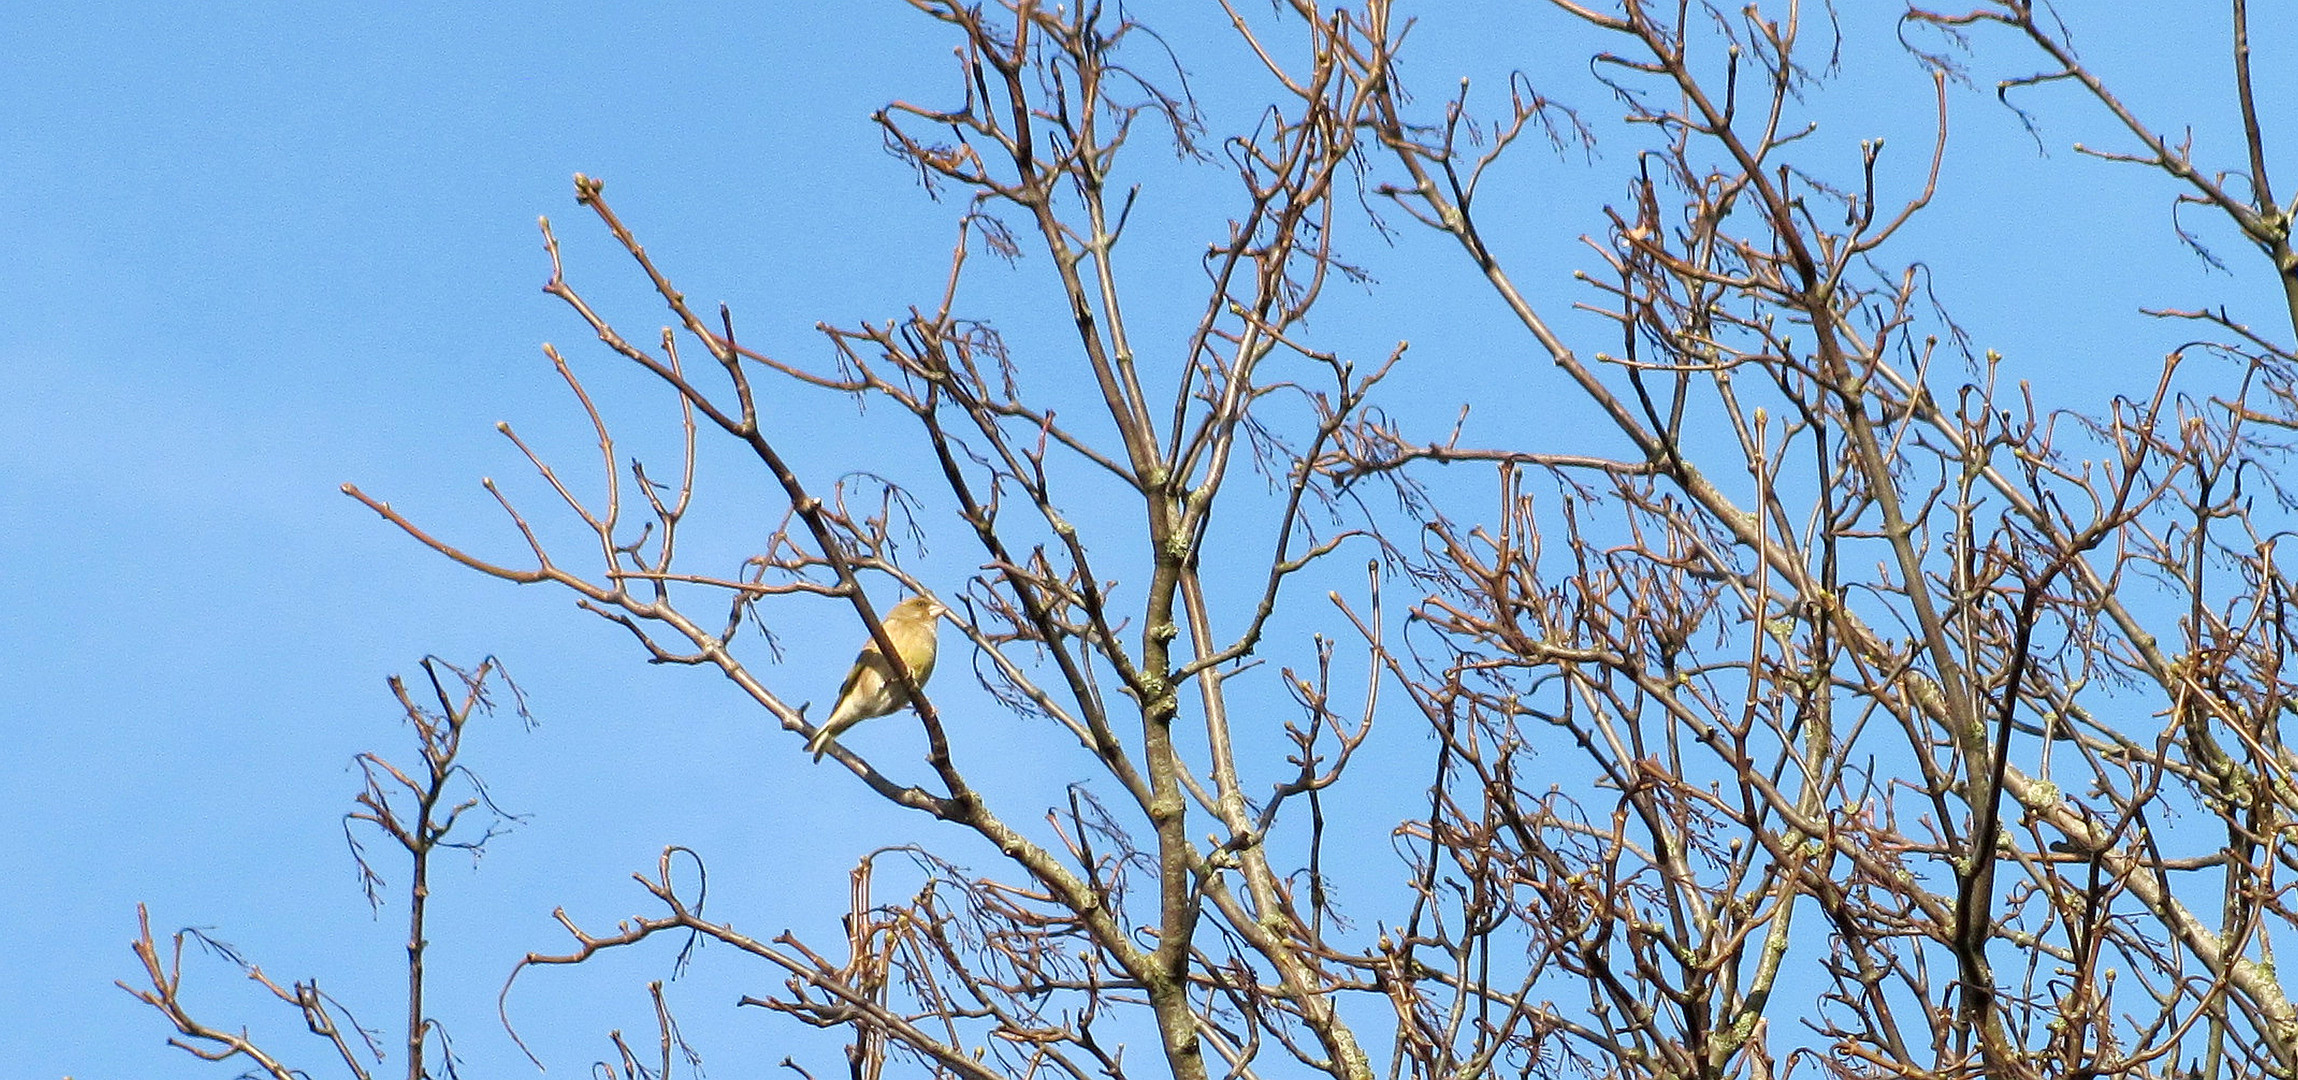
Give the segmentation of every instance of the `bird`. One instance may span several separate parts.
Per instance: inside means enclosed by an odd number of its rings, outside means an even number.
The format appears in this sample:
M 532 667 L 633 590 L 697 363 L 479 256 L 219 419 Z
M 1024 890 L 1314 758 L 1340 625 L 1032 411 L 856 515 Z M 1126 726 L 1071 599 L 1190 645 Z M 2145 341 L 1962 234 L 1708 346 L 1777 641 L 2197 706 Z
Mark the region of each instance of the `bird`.
M 818 763 L 837 736 L 862 720 L 884 716 L 910 704 L 909 696 L 899 687 L 874 637 L 864 644 L 842 684 L 833 711 L 805 746 Z M 938 619 L 949 611 L 939 600 L 921 595 L 899 602 L 881 623 L 917 686 L 922 689 L 934 669 L 937 647 Z

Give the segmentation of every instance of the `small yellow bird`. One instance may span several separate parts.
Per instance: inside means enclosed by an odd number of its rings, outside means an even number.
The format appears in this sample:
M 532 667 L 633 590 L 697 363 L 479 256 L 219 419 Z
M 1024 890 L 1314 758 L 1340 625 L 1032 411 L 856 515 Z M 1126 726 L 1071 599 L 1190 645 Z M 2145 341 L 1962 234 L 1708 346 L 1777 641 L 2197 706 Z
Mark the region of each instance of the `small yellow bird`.
M 890 668 L 874 638 L 865 643 L 843 683 L 833 711 L 806 746 L 818 763 L 837 736 L 861 721 L 890 714 L 910 704 L 909 698 L 896 684 Z M 942 603 L 929 596 L 916 596 L 900 602 L 883 619 L 883 627 L 919 688 L 923 687 L 934 669 L 937 649 L 938 619 L 949 611 Z

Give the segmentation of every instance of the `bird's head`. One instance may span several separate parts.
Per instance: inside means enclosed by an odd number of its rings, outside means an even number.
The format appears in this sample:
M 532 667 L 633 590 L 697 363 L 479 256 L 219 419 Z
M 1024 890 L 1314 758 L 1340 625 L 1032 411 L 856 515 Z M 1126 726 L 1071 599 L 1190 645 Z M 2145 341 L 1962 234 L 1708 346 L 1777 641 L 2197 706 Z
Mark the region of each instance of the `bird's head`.
M 936 598 L 920 595 L 903 600 L 890 612 L 889 617 L 922 622 L 930 622 L 949 614 L 949 609 Z

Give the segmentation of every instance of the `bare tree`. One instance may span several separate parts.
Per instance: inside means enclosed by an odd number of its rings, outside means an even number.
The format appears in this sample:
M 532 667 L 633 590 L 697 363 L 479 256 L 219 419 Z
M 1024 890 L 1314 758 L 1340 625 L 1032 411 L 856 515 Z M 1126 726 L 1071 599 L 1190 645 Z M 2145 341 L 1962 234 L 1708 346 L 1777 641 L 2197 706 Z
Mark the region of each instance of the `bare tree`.
M 516 817 L 493 804 L 483 781 L 461 760 L 463 735 L 471 721 L 496 709 L 491 677 L 518 694 L 492 658 L 467 671 L 431 657 L 422 662 L 428 695 L 419 697 L 396 675 L 387 682 L 416 738 L 419 768 L 405 768 L 369 751 L 353 759 L 363 783 L 342 823 L 370 908 L 381 909 L 388 886 L 387 871 L 371 862 L 362 834 L 379 832 L 407 856 L 404 1020 L 401 1043 L 406 1074 L 412 1080 L 432 1075 L 434 1063 L 453 1076 L 455 1058 L 444 1027 L 425 1007 L 428 904 L 433 857 L 443 852 L 465 851 L 474 857 Z M 144 906 L 138 905 L 139 934 L 132 946 L 143 968 L 141 984 L 117 984 L 164 1016 L 178 1033 L 169 1043 L 200 1057 L 221 1062 L 245 1056 L 252 1064 L 249 1074 L 287 1080 L 309 1074 L 287 1064 L 291 1057 L 260 1045 L 246 1029 L 217 1028 L 194 1017 L 185 998 L 182 964 L 187 942 L 226 959 L 277 999 L 292 1006 L 310 1033 L 324 1041 L 347 1076 L 368 1080 L 388 1058 L 380 1032 L 361 1025 L 343 1004 L 311 978 L 283 986 L 232 946 L 194 928 L 174 933 L 164 961 Z M 476 834 L 455 828 L 474 810 L 484 819 Z
M 2298 336 L 2298 260 L 2270 185 L 2239 0 L 2232 66 L 2247 162 L 2218 172 L 2135 114 L 2083 65 L 2057 24 L 2022 2 L 1904 14 L 1897 31 L 1929 69 L 1938 137 L 1903 163 L 1874 139 L 1837 161 L 1807 142 L 1841 43 L 1798 5 L 1551 5 L 1609 42 L 1588 58 L 1625 122 L 1597 124 L 1516 76 L 1490 115 L 1483 90 L 1423 105 L 1403 84 L 1406 25 L 1387 3 L 1223 8 L 1264 70 L 1265 109 L 1215 137 L 1167 48 L 1122 9 L 910 0 L 958 41 L 955 89 L 878 113 L 882 138 L 957 218 L 945 291 L 896 321 L 823 328 L 837 362 L 823 370 L 738 340 L 731 312 L 692 305 L 586 176 L 575 192 L 671 312 L 660 336 L 628 336 L 570 280 L 548 222 L 549 285 L 612 355 L 659 378 L 682 416 L 675 476 L 629 462 L 574 361 L 545 349 L 597 434 L 605 496 L 590 502 L 505 427 L 595 547 L 574 558 L 489 482 L 530 549 L 516 561 L 472 553 L 353 487 L 346 490 L 421 542 L 488 576 L 567 588 L 659 662 L 714 667 L 801 743 L 815 728 L 759 654 L 802 594 L 840 599 L 888 655 L 872 583 L 928 594 L 942 577 L 903 562 L 906 531 L 962 538 L 979 570 L 945 596 L 979 679 L 1003 709 L 1075 742 L 1076 781 L 1053 811 L 978 785 L 928 693 L 916 694 L 925 772 L 830 751 L 877 798 L 969 833 L 994 870 L 919 845 L 861 855 L 843 944 L 748 935 L 705 913 L 674 848 L 643 881 L 653 906 L 607 931 L 558 916 L 575 944 L 519 966 L 569 966 L 661 936 L 719 941 L 783 974 L 784 991 L 743 1002 L 853 1034 L 849 1072 L 875 1078 L 895 1056 L 938 1076 L 1328 1076 L 1907 1077 L 2298 1076 L 2298 1016 L 2273 969 L 2276 934 L 2288 936 L 2298 788 L 2278 726 L 2292 705 L 2282 457 L 2298 412 L 2291 341 L 2210 303 L 2156 313 L 2207 327 L 2121 394 L 2034 383 L 1941 308 L 1903 227 L 1936 199 L 1953 89 L 1996 27 L 2039 52 L 2045 70 L 1999 84 L 2006 103 L 2045 81 L 2079 84 L 2138 150 L 2095 154 L 2160 170 L 2266 254 Z M 1381 403 L 1405 344 L 1357 356 L 1321 340 L 1308 315 L 1405 221 L 1449 239 L 1492 290 L 1503 330 L 1550 362 L 1521 376 L 1588 404 L 1615 429 L 1593 444 L 1519 447 L 1409 431 Z M 1593 259 L 1576 296 L 1516 276 L 1477 200 L 1523 143 L 1571 148 L 1600 135 L 1624 189 L 1587 238 Z M 1123 282 L 1136 138 L 1156 139 L 1221 181 L 1230 224 L 1203 243 L 1201 300 L 1184 335 L 1138 333 Z M 1426 813 L 1395 825 L 1406 904 L 1368 911 L 1333 902 L 1325 800 L 1404 783 L 1427 790 Z M 680 549 L 705 439 L 737 446 L 787 500 L 778 529 L 739 566 L 698 565 Z M 918 475 L 804 476 L 768 401 L 879 403 L 864 422 L 923 451 Z M 979 253 L 1044 258 L 1066 343 L 1024 353 L 958 295 Z M 1476 506 L 1428 483 L 1436 469 L 1490 470 L 1498 499 Z M 873 887 L 890 858 L 922 885 L 900 900 Z M 148 947 L 154 1005 L 177 1018 L 173 985 Z M 1607 334 L 1575 342 L 1561 305 L 1592 311 Z M 1431 733 L 1365 753 L 1377 722 Z M 674 1026 L 664 1008 L 658 1073 L 669 1074 Z M 1068 393 L 1094 404 L 1082 420 L 1050 404 Z M 1270 633 L 1280 612 L 1325 634 Z
M 2289 697 L 2286 579 L 2275 550 L 2290 504 L 2275 475 L 2292 415 L 2290 351 L 2223 315 L 2198 314 L 2232 335 L 2172 352 L 2151 382 L 2093 412 L 2053 407 L 1928 303 L 1924 267 L 1885 248 L 1935 196 L 1953 65 L 1935 55 L 1940 138 L 1913 182 L 1889 188 L 1879 140 L 1847 166 L 1796 159 L 1798 98 L 1817 87 L 1798 14 L 1629 4 L 1613 12 L 1559 3 L 1618 42 L 1595 60 L 1633 120 L 1655 133 L 1597 250 L 1599 309 L 1619 326 L 1618 353 L 1584 360 L 1484 243 L 1472 205 L 1477 181 L 1502 150 L 1466 147 L 1465 100 L 1420 128 L 1386 95 L 1377 128 L 1409 180 L 1386 189 L 1424 223 L 1454 237 L 1553 361 L 1618 426 L 1634 453 L 1603 462 L 1394 442 L 1364 455 L 1364 467 L 1503 457 L 1503 503 L 1464 524 L 1437 517 L 1426 558 L 1443 579 L 1416 614 L 1434 632 L 1396 680 L 1444 733 L 1453 764 L 1437 781 L 1424 893 L 1459 910 L 1426 944 L 1458 970 L 1491 951 L 1533 958 L 1511 1000 L 1569 985 L 1583 1020 L 1572 1039 L 1603 1075 L 1764 1076 L 1784 1048 L 1838 1074 L 1947 1076 L 2290 1075 L 2298 1066 L 2298 1018 L 2272 968 L 2273 931 L 2288 932 L 2290 757 L 2276 734 Z M 2191 183 L 2180 199 L 2224 211 L 2294 281 L 2283 213 L 2270 197 L 2243 53 L 2236 65 L 2252 159 L 2246 203 L 2134 118 L 2022 4 L 1964 14 L 1908 13 L 1910 26 L 2012 25 L 2061 68 L 2002 88 L 2064 78 L 2087 86 L 2147 147 L 2135 158 Z M 1766 1040 L 1787 955 L 1820 962 L 1828 986 L 1784 1014 L 1816 1039 Z M 1569 746 L 1608 796 L 1592 800 L 1535 782 Z M 1457 1068 L 1450 1031 L 1425 1043 L 1431 1073 Z M 1505 132 L 1538 115 L 1539 102 L 1520 99 Z M 1555 494 L 1543 514 L 1528 488 L 1538 474 Z

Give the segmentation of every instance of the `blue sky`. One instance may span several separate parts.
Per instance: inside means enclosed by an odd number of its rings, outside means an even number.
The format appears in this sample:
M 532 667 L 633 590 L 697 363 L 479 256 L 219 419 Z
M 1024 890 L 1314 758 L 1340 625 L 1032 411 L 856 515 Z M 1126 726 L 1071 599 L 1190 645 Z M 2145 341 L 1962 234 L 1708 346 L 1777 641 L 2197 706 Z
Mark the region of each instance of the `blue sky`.
M 645 666 L 628 639 L 553 593 L 483 580 L 418 547 L 336 491 L 351 480 L 448 536 L 508 557 L 518 548 L 476 481 L 490 474 L 540 496 L 492 424 L 509 420 L 562 460 L 588 467 L 586 434 L 538 349 L 555 340 L 630 411 L 633 437 L 664 402 L 597 353 L 571 315 L 538 290 L 547 272 L 534 218 L 555 218 L 577 283 L 605 295 L 641 334 L 661 320 L 569 194 L 574 171 L 607 178 L 607 195 L 691 296 L 732 305 L 752 344 L 819 362 L 814 322 L 886 317 L 938 294 L 955 209 L 927 201 L 866 120 L 891 97 L 946 98 L 949 39 L 901 3 L 791 3 L 778 15 L 692 4 L 293 5 L 11 5 L 0 27 L 0 538 L 11 615 L 0 662 L 1 905 L 19 926 L 0 973 L 0 1036 L 26 1077 L 226 1076 L 163 1044 L 163 1024 L 120 992 L 138 900 L 162 927 L 209 925 L 282 979 L 313 976 L 387 1025 L 400 911 L 365 912 L 336 820 L 357 785 L 345 764 L 361 749 L 408 753 L 383 678 L 431 652 L 460 663 L 500 655 L 531 696 L 536 731 L 505 717 L 483 728 L 470 752 L 501 803 L 532 816 L 474 871 L 450 860 L 439 882 L 437 1010 L 481 1073 L 513 1061 L 492 1016 L 495 989 L 519 952 L 560 947 L 550 908 L 601 922 L 641 909 L 628 877 L 674 841 L 703 850 L 738 925 L 832 933 L 855 855 L 920 833 L 861 795 L 847 774 L 805 765 L 795 745 L 706 672 Z M 2134 307 L 2270 296 L 2239 243 L 2218 246 L 2248 280 L 2210 278 L 2172 241 L 2162 180 L 2067 153 L 2076 138 L 2118 145 L 2098 114 L 2062 92 L 2037 97 L 2049 157 L 1983 92 L 1959 91 L 1945 198 L 1910 240 L 1977 337 L 2046 377 L 2115 359 L 2142 371 L 2181 335 L 2132 317 Z M 1432 365 L 1399 406 L 1441 418 L 1467 396 L 1488 403 L 1479 431 L 1497 440 L 1557 433 L 1469 385 L 1514 387 L 1526 349 L 1443 246 L 1411 234 L 1377 256 L 1381 284 L 1337 299 L 1327 330 L 1364 353 L 1405 337 Z M 1530 153 L 1507 193 L 1504 238 L 1560 310 L 1629 155 L 1559 161 Z M 1427 92 L 1522 65 L 1606 120 L 1566 37 L 1530 4 L 1435 7 L 1418 33 Z M 2070 5 L 2086 53 L 2156 116 L 2223 117 L 2227 88 L 2179 74 L 2220 69 L 2219 27 L 2120 23 Z M 607 1028 L 647 1029 L 642 982 L 667 970 L 660 951 L 587 971 L 535 975 L 512 1005 L 555 1073 L 604 1053 Z M 1912 159 L 1923 148 L 1922 74 L 1887 38 L 1855 51 L 1820 111 L 1834 146 L 1885 133 Z M 707 962 L 673 991 L 724 1076 L 798 1050 L 831 1062 L 834 1041 L 724 1006 L 771 977 Z M 1220 212 L 1225 181 L 1138 147 L 1158 216 L 1140 243 L 1185 268 Z M 1219 116 L 1248 68 L 1208 4 L 1148 4 Z M 825 700 L 857 637 L 820 606 L 794 617 L 783 678 Z M 213 1022 L 248 1023 L 319 1064 L 283 1014 L 216 963 L 194 968 L 193 999 Z M 819 476 L 875 460 L 837 416 L 797 411 L 789 419 Z M 1059 761 L 1012 720 L 985 719 L 1015 783 L 1040 782 Z M 1028 291 L 1029 263 L 1009 272 L 978 266 L 990 308 Z M 1999 39 L 1976 67 L 1985 79 L 2027 69 Z M 772 520 L 765 487 L 727 472 L 726 486 Z M 2232 165 L 2223 125 L 2203 123 L 2201 149 Z

